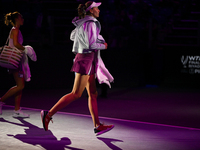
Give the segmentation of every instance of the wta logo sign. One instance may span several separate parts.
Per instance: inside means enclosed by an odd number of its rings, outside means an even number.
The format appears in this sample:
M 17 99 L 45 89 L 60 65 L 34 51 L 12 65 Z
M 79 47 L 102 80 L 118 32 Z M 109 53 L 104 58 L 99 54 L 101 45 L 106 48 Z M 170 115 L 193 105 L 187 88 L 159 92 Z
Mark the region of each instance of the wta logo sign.
M 187 69 L 185 68 L 189 69 L 189 73 L 192 74 L 196 73 L 200 73 L 200 56 L 187 56 L 189 55 L 185 56 L 183 55 L 181 58 L 181 62 L 183 66 L 184 69 Z
M 188 56 L 182 56 L 181 59 L 182 65 L 183 63 L 184 68 L 187 68 L 187 66 L 186 66 L 188 62 Z

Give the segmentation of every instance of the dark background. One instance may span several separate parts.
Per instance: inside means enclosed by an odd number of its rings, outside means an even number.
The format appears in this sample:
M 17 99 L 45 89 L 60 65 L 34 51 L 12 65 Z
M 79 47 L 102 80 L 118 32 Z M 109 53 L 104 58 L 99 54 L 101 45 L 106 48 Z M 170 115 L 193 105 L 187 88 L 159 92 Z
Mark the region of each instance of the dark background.
M 126 87 L 165 86 L 190 87 L 199 88 L 200 80 L 200 74 L 181 73 L 182 66 L 181 61 L 181 55 L 196 55 L 200 56 L 200 11 L 199 0 L 120 0 L 101 0 L 102 4 L 99 8 L 101 12 L 98 19 L 102 25 L 102 29 L 101 33 L 110 47 L 106 51 L 100 51 L 106 66 L 115 79 L 111 87 Z M 57 1 L 49 0 L 1 0 L 0 9 L 0 45 L 4 45 L 11 27 L 4 25 L 4 15 L 9 12 L 18 11 L 24 16 L 24 24 L 20 29 L 23 35 L 24 39 L 23 45 L 31 45 L 34 49 L 38 58 L 37 62 L 29 61 L 32 76 L 31 81 L 26 83 L 26 89 L 55 88 L 71 88 L 73 84 L 74 74 L 70 70 L 73 63 L 74 54 L 71 52 L 73 42 L 69 40 L 70 34 L 74 27 L 71 21 L 77 14 L 77 10 L 78 4 L 87 2 L 79 0 L 61 0 Z M 15 84 L 12 75 L 8 75 L 6 68 L 0 68 L 0 89 L 7 89 Z

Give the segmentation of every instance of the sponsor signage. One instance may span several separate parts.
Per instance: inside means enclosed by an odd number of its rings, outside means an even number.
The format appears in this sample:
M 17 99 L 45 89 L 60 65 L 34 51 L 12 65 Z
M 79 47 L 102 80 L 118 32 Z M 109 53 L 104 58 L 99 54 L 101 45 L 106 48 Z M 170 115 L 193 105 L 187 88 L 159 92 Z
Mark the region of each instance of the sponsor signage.
M 181 73 L 197 74 L 200 74 L 200 56 L 196 55 L 183 55 L 181 56 L 181 60 L 182 66 Z

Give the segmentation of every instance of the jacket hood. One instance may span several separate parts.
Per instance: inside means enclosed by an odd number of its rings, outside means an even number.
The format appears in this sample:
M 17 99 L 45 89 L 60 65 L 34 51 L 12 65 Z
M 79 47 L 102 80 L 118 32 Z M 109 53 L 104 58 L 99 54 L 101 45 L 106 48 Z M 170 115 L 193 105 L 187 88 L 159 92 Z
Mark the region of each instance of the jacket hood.
M 81 19 L 78 18 L 80 17 L 75 17 L 72 21 L 73 24 L 77 27 L 81 26 L 83 24 L 88 21 L 95 21 L 93 22 L 99 21 L 97 19 L 91 16 L 86 15 L 85 18 Z

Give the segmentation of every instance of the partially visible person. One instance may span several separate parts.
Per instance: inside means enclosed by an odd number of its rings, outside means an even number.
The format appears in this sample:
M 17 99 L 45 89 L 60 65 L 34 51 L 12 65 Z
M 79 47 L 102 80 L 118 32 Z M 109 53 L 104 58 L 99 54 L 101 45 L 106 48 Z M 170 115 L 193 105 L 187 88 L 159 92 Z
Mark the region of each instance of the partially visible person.
M 31 74 L 30 72 L 30 68 L 29 68 L 27 55 L 32 59 L 30 60 L 36 61 L 37 59 L 36 55 L 32 47 L 30 46 L 24 46 L 22 45 L 23 41 L 23 37 L 21 32 L 20 30 L 20 26 L 23 25 L 24 21 L 23 17 L 22 16 L 19 12 L 15 11 L 17 12 L 11 12 L 5 15 L 5 24 L 7 25 L 11 25 L 13 26 L 9 34 L 9 42 L 8 46 L 12 47 L 16 47 L 16 48 L 24 51 L 24 53 L 19 65 L 18 69 L 8 69 L 8 72 L 13 75 L 16 85 L 9 89 L 0 99 L 0 116 L 2 113 L 2 107 L 5 103 L 4 102 L 5 100 L 12 96 L 14 96 L 15 102 L 15 107 L 13 115 L 13 117 L 29 117 L 30 115 L 25 113 L 21 110 L 20 105 L 22 94 L 22 89 L 23 91 L 25 85 L 25 81 L 30 81 Z

